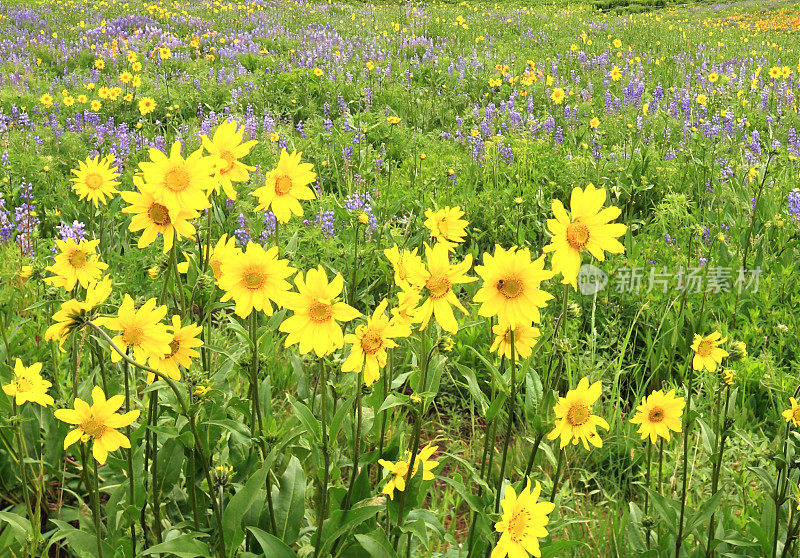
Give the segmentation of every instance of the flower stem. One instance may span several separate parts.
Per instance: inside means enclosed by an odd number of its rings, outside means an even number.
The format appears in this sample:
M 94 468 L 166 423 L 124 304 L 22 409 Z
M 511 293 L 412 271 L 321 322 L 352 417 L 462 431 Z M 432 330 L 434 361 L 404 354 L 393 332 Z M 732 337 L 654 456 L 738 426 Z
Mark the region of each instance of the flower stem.
M 133 467 L 133 448 L 129 448 L 126 452 L 129 484 L 129 492 L 128 497 L 130 506 L 135 506 L 135 500 L 134 472 Z M 124 382 L 125 394 L 125 410 L 127 414 L 131 409 L 130 400 L 130 380 L 129 365 L 127 361 L 123 361 Z M 136 556 L 136 539 L 135 520 L 131 518 L 130 526 L 131 534 L 132 556 Z M 130 441 L 131 433 L 131 428 L 129 424 L 126 428 L 126 436 Z
M 322 549 L 322 535 L 324 520 L 326 515 L 330 461 L 327 436 L 327 370 L 324 362 L 320 358 L 321 412 L 322 442 L 322 449 L 324 465 L 323 478 L 320 488 L 320 497 L 317 512 L 317 524 L 316 541 L 314 547 L 314 558 L 318 558 Z
M 22 490 L 26 506 L 28 517 L 34 531 L 34 549 L 38 546 L 39 523 L 33 512 L 33 508 L 31 502 L 31 496 L 29 492 L 29 483 L 27 475 L 27 466 L 25 462 L 27 451 L 25 446 L 22 428 L 22 418 L 21 411 L 16 402 L 16 398 L 12 398 L 13 415 L 15 415 L 17 428 L 15 430 L 17 442 L 18 460 L 22 482 Z
M 555 497 L 557 493 L 562 470 L 563 468 L 565 451 L 563 449 L 559 449 L 559 453 L 556 472 L 553 481 L 552 493 L 548 501 L 554 504 Z
M 366 358 L 362 368 L 357 377 L 355 388 L 355 419 L 353 449 L 353 467 L 351 474 L 350 483 L 343 507 L 346 510 L 350 508 L 352 504 L 352 495 L 354 488 L 357 475 L 359 471 L 358 464 L 359 464 L 360 444 L 362 429 L 362 414 L 361 403 L 364 369 L 366 362 Z
M 676 558 L 680 557 L 680 551 L 683 540 L 683 531 L 687 493 L 688 471 L 689 433 L 691 405 L 692 401 L 692 394 L 694 375 L 694 368 L 691 363 L 693 357 L 689 356 L 687 364 L 689 368 L 689 373 L 687 381 L 686 405 L 683 420 L 684 441 L 682 463 L 682 476 L 681 507 L 678 532 L 676 540 L 675 553 Z
M 645 483 L 645 489 L 644 516 L 647 516 L 649 508 L 649 494 L 648 490 L 650 486 L 651 476 L 651 465 L 652 447 L 653 445 L 652 441 L 648 441 L 647 450 L 647 463 Z M 648 521 L 646 529 L 646 543 L 649 551 L 650 545 L 650 525 Z
M 93 471 L 94 470 L 93 496 L 92 500 L 93 516 L 98 554 L 100 558 L 103 558 L 103 552 L 101 530 L 100 506 L 99 502 L 100 496 L 99 492 L 98 465 L 97 460 L 91 459 L 94 463 Z
M 499 512 L 504 475 L 507 461 L 507 457 L 514 417 L 516 409 L 517 384 L 516 377 L 516 364 L 515 335 L 514 328 L 510 328 L 510 347 L 511 351 L 510 376 L 510 392 L 507 424 L 500 469 L 496 488 L 495 507 L 495 513 Z

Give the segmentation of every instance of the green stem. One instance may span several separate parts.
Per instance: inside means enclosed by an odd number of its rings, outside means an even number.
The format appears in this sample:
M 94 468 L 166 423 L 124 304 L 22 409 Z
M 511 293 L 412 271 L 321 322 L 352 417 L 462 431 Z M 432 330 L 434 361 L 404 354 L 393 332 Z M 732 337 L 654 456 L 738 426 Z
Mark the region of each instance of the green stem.
M 96 460 L 91 459 L 94 463 L 94 476 L 92 506 L 95 531 L 98 554 L 100 558 L 103 558 L 103 553 L 101 529 L 100 504 L 99 503 L 100 498 L 98 472 L 98 464 Z
M 565 451 L 563 449 L 559 449 L 559 453 L 556 472 L 553 481 L 552 492 L 548 502 L 554 503 L 556 494 L 558 490 L 559 484 L 564 462 Z
M 649 508 L 649 494 L 648 489 L 650 488 L 651 474 L 651 459 L 653 442 L 648 441 L 647 450 L 647 464 L 645 484 L 645 492 L 644 515 L 646 519 Z M 646 543 L 649 551 L 650 546 L 650 526 L 649 522 L 646 528 Z
M 362 411 L 361 404 L 364 369 L 366 361 L 362 364 L 362 368 L 357 377 L 355 388 L 355 418 L 353 458 L 353 467 L 351 473 L 350 483 L 343 508 L 346 510 L 350 508 L 352 504 L 352 496 L 358 471 L 360 448 L 360 444 L 362 429 Z
M 133 455 L 133 448 L 129 448 L 126 452 L 129 484 L 129 492 L 128 497 L 130 506 L 135 506 L 135 488 L 134 484 Z M 127 361 L 123 361 L 124 382 L 125 392 L 125 410 L 127 414 L 131 409 L 130 398 L 130 380 L 129 365 Z M 132 556 L 136 556 L 136 539 L 135 520 L 131 518 L 130 528 L 131 532 Z M 125 429 L 126 433 L 126 437 L 130 440 L 131 436 L 131 428 L 129 424 Z
M 19 457 L 18 461 L 22 480 L 22 490 L 23 494 L 29 521 L 30 521 L 34 531 L 34 548 L 38 546 L 38 537 L 39 527 L 37 519 L 34 515 L 29 490 L 29 482 L 27 474 L 27 466 L 25 462 L 26 458 L 27 452 L 23 437 L 21 411 L 16 402 L 16 398 L 12 398 L 12 410 L 17 422 L 17 428 L 15 429 L 17 442 L 17 449 Z
M 153 500 L 152 504 L 156 539 L 159 544 L 163 542 L 163 537 L 161 519 L 160 492 L 160 488 L 158 484 L 158 436 L 157 432 L 159 408 L 159 404 L 157 390 L 150 392 L 150 407 L 151 415 L 147 422 L 153 426 L 152 433 L 151 463 L 152 483 L 152 496 Z
M 187 310 L 184 292 L 180 274 L 178 270 L 177 257 L 177 233 L 176 233 L 172 248 L 170 252 L 170 258 L 172 267 L 176 290 L 178 290 L 181 309 L 181 315 L 185 316 Z
M 508 450 L 510 443 L 511 434 L 516 407 L 517 385 L 516 376 L 516 365 L 515 334 L 513 326 L 510 330 L 511 363 L 510 368 L 510 392 L 506 433 L 505 437 L 500 469 L 496 490 L 495 505 L 495 513 L 499 513 L 502 490 L 507 459 Z
M 680 557 L 680 551 L 683 540 L 683 532 L 687 494 L 688 472 L 689 432 L 692 397 L 692 393 L 694 377 L 694 368 L 691 363 L 693 357 L 689 356 L 688 362 L 689 372 L 687 383 L 686 404 L 683 420 L 684 439 L 682 463 L 682 476 L 681 507 L 679 523 L 679 527 L 676 540 L 675 553 L 676 558 Z
M 321 416 L 322 438 L 322 449 L 324 464 L 323 479 L 320 488 L 321 493 L 317 513 L 317 524 L 316 540 L 314 548 L 314 558 L 318 558 L 322 549 L 322 536 L 323 526 L 326 514 L 330 463 L 330 457 L 328 448 L 327 431 L 327 370 L 324 362 L 320 359 L 321 375 L 320 373 L 321 395 Z

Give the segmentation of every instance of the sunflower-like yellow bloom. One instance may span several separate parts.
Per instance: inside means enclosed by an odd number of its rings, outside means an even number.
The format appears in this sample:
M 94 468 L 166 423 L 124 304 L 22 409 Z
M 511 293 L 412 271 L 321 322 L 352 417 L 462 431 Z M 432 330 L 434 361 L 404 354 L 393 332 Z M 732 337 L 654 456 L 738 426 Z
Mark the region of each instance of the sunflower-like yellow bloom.
M 92 406 L 77 397 L 74 402 L 74 409 L 59 409 L 55 411 L 54 415 L 59 421 L 78 426 L 67 434 L 64 441 L 65 450 L 78 441 L 85 442 L 92 441 L 93 456 L 101 465 L 106 463 L 108 454 L 120 448 L 131 448 L 130 440 L 117 430 L 128 426 L 138 419 L 140 413 L 137 409 L 124 414 L 117 413 L 124 402 L 124 395 L 113 396 L 107 400 L 101 387 L 95 386 L 92 391 Z
M 16 405 L 19 406 L 29 401 L 45 407 L 53 405 L 54 401 L 52 397 L 47 393 L 52 384 L 48 381 L 43 379 L 40 374 L 42 368 L 42 364 L 38 362 L 26 367 L 18 357 L 15 362 L 14 379 L 10 383 L 2 386 L 2 389 L 5 394 L 15 399 Z
M 110 198 L 119 191 L 115 188 L 119 183 L 118 179 L 120 175 L 116 166 L 112 166 L 114 159 L 113 154 L 102 158 L 98 156 L 93 158 L 87 158 L 85 162 L 79 161 L 79 168 L 71 171 L 76 177 L 69 180 L 74 183 L 72 187 L 81 200 L 85 199 L 91 202 L 97 208 L 99 203 L 105 205 L 107 202 L 106 198 Z
M 794 397 L 790 397 L 790 401 L 791 407 L 787 409 L 782 412 L 782 416 L 787 420 L 787 423 L 791 423 L 796 427 L 800 427 L 800 405 Z
M 420 276 L 424 271 L 424 264 L 421 259 L 417 254 L 417 249 L 409 250 L 401 250 L 396 243 L 390 248 L 385 249 L 383 253 L 393 266 L 395 285 L 402 289 L 408 289 L 410 285 L 408 278 L 414 276 Z
M 313 171 L 313 165 L 309 163 L 300 163 L 302 154 L 294 151 L 289 155 L 285 149 L 281 153 L 277 166 L 266 175 L 264 185 L 251 193 L 258 198 L 259 205 L 254 209 L 258 211 L 271 209 L 279 223 L 285 223 L 289 221 L 292 215 L 303 216 L 303 210 L 300 201 L 315 199 L 315 193 L 308 185 L 316 179 L 316 175 Z
M 250 242 L 244 251 L 230 257 L 221 263 L 221 276 L 218 282 L 219 287 L 226 292 L 221 299 L 222 303 L 232 299 L 236 302 L 235 313 L 243 318 L 249 316 L 253 309 L 264 312 L 270 317 L 273 312 L 273 302 L 281 306 L 292 285 L 287 280 L 297 270 L 290 266 L 287 260 L 279 259 L 279 247 L 272 247 L 265 251 L 261 245 Z
M 599 261 L 605 261 L 605 252 L 619 254 L 624 252 L 624 247 L 617 239 L 627 231 L 626 225 L 611 222 L 621 214 L 619 207 L 611 206 L 603 209 L 607 194 L 604 188 L 597 189 L 590 183 L 584 191 L 577 186 L 572 190 L 569 215 L 560 200 L 553 200 L 551 206 L 555 219 L 548 219 L 547 227 L 554 236 L 549 244 L 543 248 L 543 252 L 553 252 L 551 266 L 554 272 L 563 274 L 562 283 L 571 285 L 577 289 L 577 277 L 580 269 L 582 252 L 587 251 Z
M 163 253 L 171 251 L 175 238 L 192 237 L 197 229 L 187 220 L 200 216 L 196 211 L 177 209 L 171 209 L 163 203 L 159 202 L 153 192 L 146 189 L 140 177 L 134 177 L 134 184 L 140 188 L 140 192 L 128 191 L 121 192 L 121 196 L 128 205 L 121 212 L 133 214 L 129 228 L 131 232 L 142 231 L 137 245 L 140 249 L 148 246 L 156 240 L 160 233 L 163 237 Z
M 180 366 L 188 370 L 191 366 L 192 359 L 201 356 L 195 349 L 203 345 L 203 341 L 197 337 L 202 331 L 202 327 L 195 324 L 182 325 L 180 316 L 173 314 L 172 323 L 167 329 L 172 338 L 169 344 L 169 352 L 162 355 L 151 355 L 149 362 L 150 366 L 174 380 L 178 381 L 181 377 Z M 155 375 L 149 371 L 145 380 L 148 384 L 154 381 Z
M 156 307 L 157 302 L 155 298 L 151 298 L 140 308 L 136 311 L 133 299 L 126 293 L 116 317 L 98 318 L 95 323 L 120 333 L 111 340 L 123 351 L 130 349 L 136 362 L 144 363 L 152 357 L 158 358 L 170 352 L 170 342 L 173 338 L 168 332 L 166 326 L 160 321 L 165 317 L 167 310 L 166 306 Z M 111 357 L 112 362 L 119 362 L 122 358 L 117 352 L 112 350 Z
M 555 429 L 548 434 L 548 439 L 552 440 L 560 437 L 560 448 L 566 447 L 571 440 L 574 445 L 581 441 L 585 449 L 589 450 L 589 443 L 596 447 L 602 447 L 602 440 L 597 432 L 597 426 L 609 430 L 609 424 L 602 418 L 592 414 L 592 406 L 600 396 L 602 392 L 602 385 L 599 380 L 590 386 L 587 378 L 582 378 L 576 389 L 569 390 L 565 397 L 560 397 L 554 408 L 556 418 Z
M 648 397 L 643 397 L 641 405 L 637 406 L 637 412 L 629 422 L 640 425 L 638 432 L 643 440 L 649 437 L 652 444 L 660 437 L 670 441 L 670 430 L 680 432 L 682 428 L 682 415 L 686 400 L 675 395 L 675 389 L 665 394 L 662 390 L 655 390 Z
M 236 238 L 223 234 L 217 242 L 212 248 L 209 258 L 208 264 L 212 271 L 217 284 L 222 275 L 222 263 L 241 254 L 241 249 L 236 246 Z M 184 274 L 188 273 L 189 263 L 188 259 L 178 264 L 178 269 L 180 273 Z M 205 257 L 205 248 L 203 248 L 203 254 Z
M 445 208 L 434 211 L 429 209 L 425 212 L 426 219 L 424 225 L 430 230 L 431 236 L 435 240 L 450 249 L 463 242 L 466 236 L 466 228 L 469 224 L 467 220 L 462 219 L 464 213 L 459 206 L 454 207 L 446 206 Z
M 203 136 L 203 146 L 216 160 L 216 176 L 218 183 L 213 191 L 218 192 L 220 184 L 228 197 L 235 200 L 238 194 L 232 184 L 249 181 L 249 171 L 254 171 L 255 167 L 246 165 L 239 160 L 246 156 L 258 142 L 254 140 L 243 142 L 244 132 L 244 127 L 238 127 L 237 121 L 229 120 L 219 125 L 211 138 Z
M 416 289 L 411 288 L 402 290 L 397 293 L 398 300 L 398 304 L 391 309 L 392 319 L 392 323 L 410 328 L 410 327 L 419 322 L 415 316 L 418 305 L 421 298 L 420 294 Z
M 45 332 L 44 339 L 48 341 L 53 340 L 59 341 L 59 347 L 63 353 L 63 343 L 72 331 L 85 325 L 93 316 L 93 310 L 107 299 L 112 291 L 112 282 L 109 276 L 88 286 L 84 302 L 73 299 L 63 302 L 60 309 L 53 316 L 54 323 Z
M 368 387 L 380 378 L 380 369 L 386 366 L 387 358 L 387 349 L 398 347 L 395 338 L 410 336 L 410 327 L 392 323 L 385 313 L 389 302 L 385 298 L 375 310 L 365 325 L 358 326 L 353 334 L 345 335 L 344 342 L 352 346 L 349 356 L 342 365 L 342 372 L 360 372 L 363 366 L 364 376 L 364 382 Z
M 199 211 L 210 207 L 207 193 L 215 187 L 217 183 L 214 158 L 203 156 L 203 148 L 196 150 L 185 159 L 181 156 L 181 144 L 177 140 L 173 145 L 168 155 L 152 147 L 149 152 L 151 160 L 139 163 L 143 181 L 143 189 L 150 192 L 158 203 L 164 205 L 174 213 L 182 211 Z
M 513 329 L 514 335 L 514 350 L 516 359 L 527 359 L 532 353 L 532 348 L 537 342 L 541 334 L 540 330 L 530 324 L 525 324 L 521 322 L 517 322 L 513 328 L 507 324 L 499 323 L 493 326 L 492 330 L 495 335 L 490 351 L 510 359 L 512 350 L 511 339 L 511 332 Z
M 694 370 L 701 370 L 704 368 L 710 372 L 714 372 L 724 357 L 730 356 L 728 352 L 720 348 L 719 345 L 727 341 L 727 337 L 722 338 L 720 331 L 715 331 L 706 337 L 696 334 L 691 347 L 695 354 L 692 363 Z
M 473 299 L 481 304 L 477 314 L 486 317 L 497 316 L 500 323 L 507 323 L 513 327 L 518 323 L 528 324 L 532 322 L 539 323 L 541 319 L 540 311 L 553 296 L 540 288 L 541 281 L 551 279 L 555 273 L 544 269 L 544 255 L 532 262 L 530 252 L 527 248 L 521 249 L 512 248 L 507 251 L 497 244 L 494 256 L 484 252 L 483 259 L 484 265 L 474 267 L 475 271 L 483 280 L 483 284 Z
M 538 502 L 542 487 L 538 481 L 532 491 L 529 478 L 525 488 L 517 495 L 512 485 L 507 485 L 501 505 L 503 512 L 501 519 L 495 525 L 495 530 L 501 534 L 498 542 L 491 554 L 491 558 L 525 558 L 529 555 L 540 557 L 541 553 L 538 539 L 546 537 L 549 533 L 546 527 L 549 522 L 549 515 L 554 509 L 554 503 L 545 501 Z
M 456 285 L 473 282 L 477 278 L 466 275 L 472 265 L 472 256 L 468 254 L 464 260 L 457 264 L 450 264 L 448 246 L 438 243 L 432 248 L 426 244 L 425 251 L 427 264 L 418 274 L 410 278 L 413 285 L 419 285 L 423 286 L 422 295 L 425 299 L 415 312 L 415 320 L 420 322 L 420 329 L 425 329 L 433 315 L 441 328 L 452 334 L 458 333 L 458 323 L 453 312 L 453 306 L 466 315 L 468 312 L 458 299 L 452 288 Z
M 434 461 L 430 459 L 434 453 L 438 450 L 438 446 L 428 444 L 419 451 L 415 461 L 413 470 L 409 477 L 409 470 L 411 459 L 411 451 L 406 451 L 405 459 L 394 463 L 379 458 L 379 464 L 387 470 L 393 476 L 382 489 L 382 493 L 388 495 L 393 500 L 395 490 L 404 492 L 409 479 L 414 477 L 417 473 L 422 465 L 422 481 L 433 480 L 435 476 L 432 471 L 439 465 L 439 461 Z
M 284 320 L 279 327 L 280 331 L 288 334 L 285 343 L 286 348 L 297 343 L 301 354 L 307 354 L 313 350 L 317 356 L 321 357 L 341 348 L 344 343 L 344 336 L 339 322 L 349 322 L 362 314 L 346 303 L 335 301 L 343 289 L 343 277 L 338 273 L 329 284 L 325 269 L 321 265 L 316 269 L 309 269 L 304 277 L 300 272 L 294 279 L 298 292 L 287 294 L 285 306 L 295 312 L 292 316 Z M 226 273 L 223 268 L 223 278 Z
M 45 268 L 55 274 L 44 281 L 69 291 L 78 283 L 86 289 L 90 283 L 97 281 L 101 277 L 103 270 L 109 268 L 107 264 L 99 260 L 95 250 L 100 240 L 84 240 L 77 244 L 73 239 L 69 238 L 65 240 L 55 240 L 59 252 L 54 258 L 54 264 Z

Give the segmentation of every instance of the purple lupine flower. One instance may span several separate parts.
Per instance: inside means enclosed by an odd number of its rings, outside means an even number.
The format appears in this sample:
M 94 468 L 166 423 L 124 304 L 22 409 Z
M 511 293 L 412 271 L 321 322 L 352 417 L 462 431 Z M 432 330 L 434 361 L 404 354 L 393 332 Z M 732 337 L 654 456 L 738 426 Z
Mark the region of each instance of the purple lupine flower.
M 244 214 L 239 213 L 237 220 L 239 224 L 239 228 L 234 231 L 235 236 L 242 247 L 246 246 L 251 240 L 251 236 L 247 227 L 247 219 Z
M 70 239 L 77 243 L 81 242 L 86 239 L 87 233 L 84 223 L 77 220 L 75 220 L 70 224 L 66 223 L 62 221 L 58 227 L 57 225 L 57 231 L 62 241 Z

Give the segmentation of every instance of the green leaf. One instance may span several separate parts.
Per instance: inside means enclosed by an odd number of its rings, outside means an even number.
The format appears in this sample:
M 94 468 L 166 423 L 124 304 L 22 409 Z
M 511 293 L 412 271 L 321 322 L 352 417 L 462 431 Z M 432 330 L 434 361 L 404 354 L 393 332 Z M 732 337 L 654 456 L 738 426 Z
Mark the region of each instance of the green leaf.
M 230 556 L 234 556 L 236 550 L 244 538 L 244 532 L 241 524 L 244 516 L 255 501 L 259 491 L 265 484 L 269 468 L 269 463 L 265 463 L 258 471 L 251 476 L 246 483 L 229 501 L 223 513 L 222 519 L 224 539 Z
M 384 509 L 384 506 L 378 506 L 372 505 L 345 511 L 341 510 L 337 510 L 331 513 L 330 517 L 323 523 L 323 542 L 322 555 L 326 554 L 337 539 L 354 529 L 363 522 L 375 517 L 375 515 Z
M 379 414 L 384 411 L 397 406 L 404 405 L 409 401 L 409 397 L 405 395 L 392 393 L 385 399 L 378 411 Z
M 305 510 L 305 497 L 306 483 L 305 474 L 297 457 L 292 456 L 286 469 L 280 480 L 280 486 L 273 491 L 274 508 L 277 531 L 275 535 L 288 545 L 294 543 L 297 539 Z
M 320 423 L 314 416 L 308 406 L 301 402 L 289 396 L 289 401 L 293 409 L 295 415 L 306 430 L 312 437 L 316 443 L 320 443 L 321 439 Z
M 248 529 L 253 535 L 260 545 L 264 555 L 269 558 L 296 558 L 296 554 L 282 541 L 274 536 L 255 527 L 248 527 Z
M 718 490 L 711 498 L 706 500 L 698 509 L 697 511 L 687 517 L 685 532 L 687 533 L 691 533 L 706 522 L 716 510 L 722 497 L 724 494 L 724 490 Z
M 0 521 L 3 521 L 9 525 L 16 539 L 21 543 L 25 542 L 29 533 L 32 533 L 32 527 L 29 520 L 15 513 L 10 512 L 0 511 Z
M 384 531 L 380 527 L 368 534 L 359 534 L 355 536 L 356 539 L 367 552 L 374 558 L 390 558 L 397 557 L 397 553 L 394 550 Z
M 211 551 L 206 543 L 196 539 L 194 534 L 182 534 L 173 539 L 151 547 L 140 554 L 143 556 L 162 554 L 174 555 L 180 558 L 186 558 L 207 557 L 212 555 Z
M 338 407 L 334 416 L 329 425 L 329 445 L 334 446 L 338 445 L 336 441 L 341 430 L 344 420 L 348 415 L 349 412 L 352 408 L 354 397 L 351 395 Z

